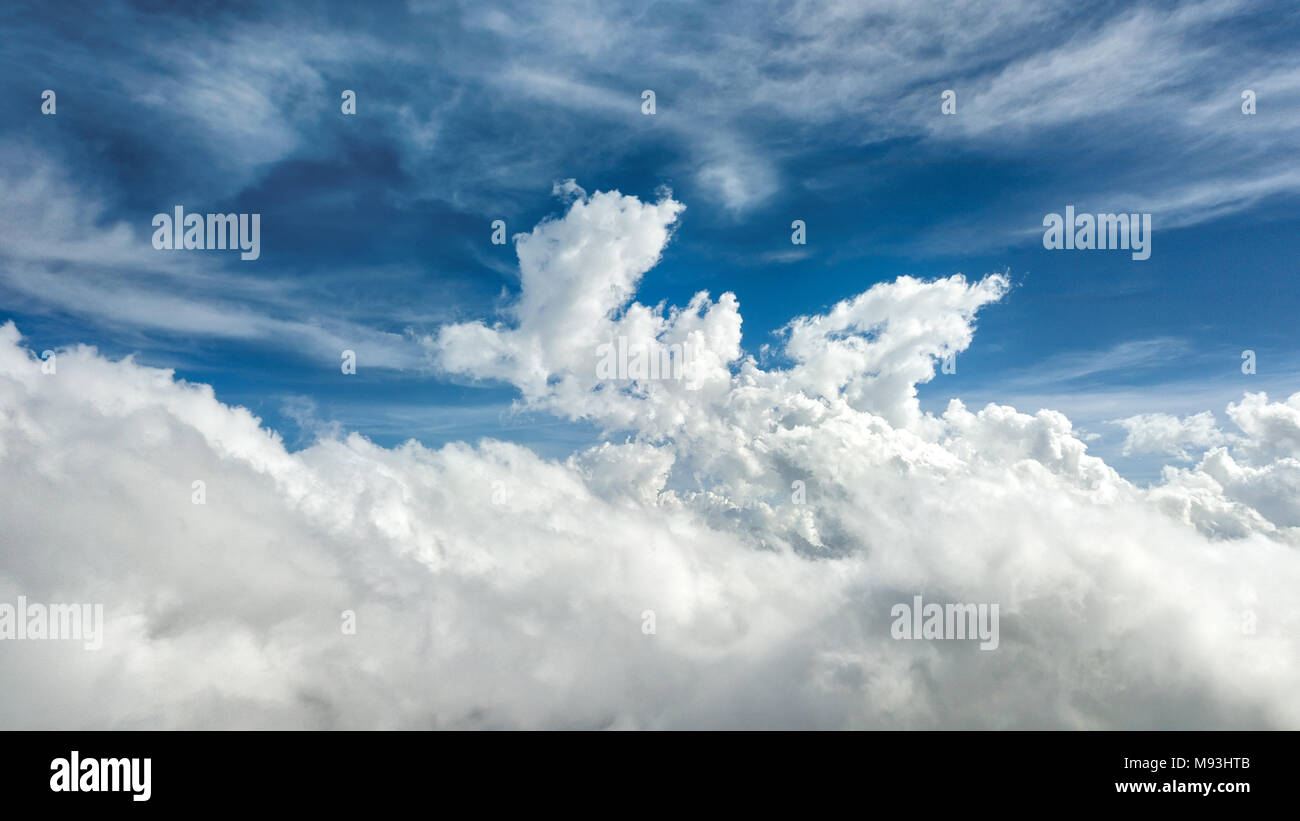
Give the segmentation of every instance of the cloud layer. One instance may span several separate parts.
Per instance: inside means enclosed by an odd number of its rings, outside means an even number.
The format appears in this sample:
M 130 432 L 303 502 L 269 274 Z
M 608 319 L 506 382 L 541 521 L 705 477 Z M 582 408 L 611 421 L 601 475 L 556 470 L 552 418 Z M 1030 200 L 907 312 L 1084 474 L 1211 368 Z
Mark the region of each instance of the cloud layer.
M 1116 727 L 1300 727 L 1300 604 L 1300 393 L 1281 404 L 1251 393 L 1226 411 L 1240 433 L 1221 433 L 1209 418 L 1129 421 L 1134 448 L 1209 448 L 1194 468 L 1167 468 L 1162 484 L 1139 489 L 1088 452 L 1062 413 L 951 403 L 941 416 L 922 412 L 915 394 L 945 356 L 971 346 L 978 310 L 1006 294 L 1005 277 L 898 278 L 789 324 L 763 362 L 741 352 L 741 313 L 735 295 L 699 293 L 684 308 L 635 302 L 639 278 L 657 263 L 684 208 L 667 193 L 655 202 L 573 188 L 567 212 L 516 238 L 522 289 L 498 320 L 448 324 L 424 341 L 433 365 L 447 373 L 516 385 L 521 406 L 600 425 L 604 443 L 557 462 L 502 441 L 382 448 L 355 434 L 332 436 L 294 453 L 247 411 L 222 404 L 209 388 L 81 346 L 58 352 L 56 373 L 46 375 L 12 323 L 0 327 L 0 483 L 16 490 L 0 497 L 0 600 L 103 601 L 108 621 L 103 650 L 36 641 L 0 644 L 0 727 Z M 929 601 L 1000 603 L 1000 649 L 982 653 L 974 643 L 894 641 L 889 608 L 920 593 Z M 620 382 L 597 379 L 598 346 L 620 336 L 689 350 L 689 378 Z M 356 612 L 356 635 L 339 629 L 343 610 Z M 191 503 L 193 481 L 206 482 L 206 505 Z M 644 611 L 655 611 L 655 633 L 643 633 Z

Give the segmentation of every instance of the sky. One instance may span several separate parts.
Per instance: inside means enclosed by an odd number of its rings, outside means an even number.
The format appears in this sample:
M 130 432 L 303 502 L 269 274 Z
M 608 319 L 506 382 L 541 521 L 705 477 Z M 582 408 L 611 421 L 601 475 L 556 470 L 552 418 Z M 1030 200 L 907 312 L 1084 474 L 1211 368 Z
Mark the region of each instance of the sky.
M 1300 367 L 1291 338 L 1298 292 L 1294 270 L 1300 82 L 1292 48 L 1296 9 L 1209 3 L 1117 9 L 1069 4 L 957 8 L 936 16 L 905 3 L 866 7 L 770 6 L 765 13 L 590 4 L 567 10 L 533 4 L 341 5 L 196 5 L 162 11 L 147 4 L 89 4 L 54 14 L 39 5 L 10 7 L 3 88 L 5 312 L 41 350 L 80 341 L 203 381 L 302 444 L 303 408 L 391 445 L 412 437 L 431 445 L 489 434 L 560 452 L 591 432 L 510 414 L 510 391 L 450 384 L 428 367 L 414 338 L 457 316 L 489 316 L 520 285 L 512 247 L 489 243 L 493 219 L 518 234 L 563 205 L 550 192 L 558 180 L 650 198 L 663 185 L 689 207 L 661 264 L 645 277 L 641 300 L 683 303 L 697 290 L 735 293 L 745 308 L 745 349 L 755 354 L 785 323 L 894 276 L 1009 273 L 1018 286 L 982 323 L 979 343 L 923 395 L 938 408 L 952 395 L 1069 410 L 1125 473 L 1146 481 L 1157 464 L 1118 453 L 1125 431 L 1112 421 L 1139 413 L 1220 411 L 1244 389 L 1291 393 Z M 147 243 L 153 215 L 180 204 L 198 212 L 261 213 L 264 251 L 252 265 L 232 255 L 155 253 Z M 1044 250 L 1042 218 L 1072 204 L 1081 212 L 1152 212 L 1153 256 Z M 340 349 L 359 351 L 357 380 L 336 379 Z M 57 115 L 36 117 L 43 89 L 56 91 Z M 1257 92 L 1257 115 L 1241 114 L 1241 90 Z M 790 244 L 792 220 L 807 223 L 807 245 Z M 1257 374 L 1239 372 L 1244 349 L 1257 351 Z M 956 91 L 957 115 L 940 114 L 943 90 Z M 342 90 L 357 92 L 357 114 L 341 114 Z M 656 114 L 642 115 L 642 90 L 656 91 Z
M 1300 185 L 1300 8 L 1284 3 L 750 3 L 715 9 L 689 3 L 7 3 L 0 26 L 0 476 L 29 495 L 4 504 L 0 588 L 103 599 L 122 639 L 65 686 L 10 664 L 3 725 L 238 726 L 1300 726 L 1296 604 L 1286 602 L 1300 572 L 1300 352 L 1295 344 Z M 1003 665 L 958 650 L 897 650 L 873 620 L 924 588 L 1004 604 Z M 702 385 L 602 386 L 592 368 L 596 346 L 618 336 L 695 345 Z M 1151 214 L 1151 254 L 1045 248 L 1044 216 L 1078 212 Z M 260 254 L 155 248 L 153 217 L 185 212 L 260 214 Z M 344 676 L 313 613 L 345 609 L 386 630 Z M 625 650 L 613 626 L 650 608 L 691 636 Z M 222 647 L 239 671 L 225 686 L 176 669 Z M 1269 614 L 1258 636 L 1218 635 L 1244 608 Z M 152 708 L 109 658 L 176 697 Z M 202 473 L 211 496 L 197 521 L 189 487 Z M 609 654 L 590 682 L 578 675 L 594 647 Z M 91 707 L 92 684 L 114 692 L 119 708 Z M 813 503 L 791 509 L 791 482 L 806 481 Z M 57 353 L 58 373 L 42 381 L 45 350 Z M 446 685 L 428 700 L 414 694 L 432 677 Z

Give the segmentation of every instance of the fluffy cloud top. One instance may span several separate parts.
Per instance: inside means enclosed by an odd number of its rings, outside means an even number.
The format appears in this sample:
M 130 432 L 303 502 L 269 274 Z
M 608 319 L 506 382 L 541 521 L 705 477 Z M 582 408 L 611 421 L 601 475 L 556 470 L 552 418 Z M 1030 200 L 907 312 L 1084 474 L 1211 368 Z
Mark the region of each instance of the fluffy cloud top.
M 1173 415 L 1165 413 L 1143 414 L 1115 421 L 1127 431 L 1122 453 L 1126 456 L 1137 453 L 1155 453 L 1176 457 L 1184 461 L 1192 459 L 1190 449 L 1206 447 L 1222 443 L 1225 435 L 1216 427 L 1213 412 L 1206 411 L 1180 419 Z
M 1300 579 L 1300 393 L 1281 404 L 1250 394 L 1227 411 L 1242 433 L 1216 436 L 1195 417 L 1193 441 L 1214 446 L 1194 469 L 1167 469 L 1162 485 L 1138 489 L 1088 452 L 1063 414 L 990 405 L 974 412 L 955 399 L 940 417 L 921 412 L 915 394 L 943 356 L 971 345 L 977 311 L 1006 293 L 1005 278 L 896 279 L 787 326 L 777 367 L 742 354 L 737 298 L 699 293 L 683 308 L 634 302 L 638 279 L 658 261 L 683 206 L 668 195 L 651 204 L 610 191 L 587 196 L 574 186 L 568 212 L 517 238 L 522 289 L 503 322 L 445 325 L 426 345 L 443 371 L 517 385 L 522 404 L 604 426 L 608 441 L 558 462 L 500 441 L 384 449 L 356 435 L 326 439 L 292 454 L 246 410 L 223 405 L 209 388 L 80 346 L 58 352 L 56 373 L 46 375 L 11 323 L 0 328 L 0 501 L 0 601 L 103 601 L 108 619 L 103 650 L 37 641 L 0 643 L 0 726 L 11 727 L 1300 727 L 1300 609 L 1293 594 Z M 999 603 L 1001 646 L 985 653 L 972 643 L 894 641 L 889 608 L 920 593 L 928 601 Z M 689 349 L 691 378 L 615 382 L 597 377 L 598 347 L 619 336 Z M 1185 421 L 1150 441 L 1187 442 Z M 341 611 L 356 612 L 357 634 L 340 631 Z M 206 482 L 206 505 L 191 504 L 192 481 Z M 655 633 L 643 633 L 644 611 L 655 611 Z

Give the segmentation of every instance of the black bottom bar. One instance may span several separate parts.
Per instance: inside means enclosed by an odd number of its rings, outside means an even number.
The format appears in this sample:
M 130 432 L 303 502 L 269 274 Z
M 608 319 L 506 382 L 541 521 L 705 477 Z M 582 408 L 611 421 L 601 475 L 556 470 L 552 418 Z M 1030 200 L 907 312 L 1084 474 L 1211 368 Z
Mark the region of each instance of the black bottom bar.
M 905 799 L 919 809 L 946 807 L 1005 809 L 1071 806 L 1183 806 L 1192 801 L 1222 811 L 1258 801 L 1290 803 L 1298 737 L 1293 733 L 1182 732 L 1178 733 L 954 732 L 885 733 L 361 733 L 218 732 L 6 732 L 0 762 L 7 807 L 36 806 L 94 811 L 112 805 L 133 813 L 182 808 L 237 809 L 272 806 L 295 809 L 391 806 L 397 801 L 437 810 L 459 806 L 490 808 L 584 805 L 611 812 L 630 803 L 640 809 L 715 806 L 732 812 L 746 805 L 799 811 L 849 805 L 873 812 L 881 798 Z M 94 792 L 69 789 L 74 750 L 81 786 L 109 788 Z M 148 761 L 148 800 L 142 798 L 146 757 Z

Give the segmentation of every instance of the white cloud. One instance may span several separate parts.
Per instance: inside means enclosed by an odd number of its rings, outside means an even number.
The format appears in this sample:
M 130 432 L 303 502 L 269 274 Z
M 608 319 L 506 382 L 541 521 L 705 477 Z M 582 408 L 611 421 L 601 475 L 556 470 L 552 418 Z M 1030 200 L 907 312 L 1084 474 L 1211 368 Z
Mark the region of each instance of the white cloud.
M 1127 431 L 1122 453 L 1126 456 L 1136 453 L 1155 453 L 1174 457 L 1186 461 L 1193 459 L 1189 449 L 1203 449 L 1222 443 L 1226 438 L 1216 426 L 1213 412 L 1206 411 L 1180 419 L 1168 413 L 1142 414 L 1114 421 Z
M 462 11 L 468 46 L 450 42 L 446 70 L 487 85 L 527 116 L 528 109 L 581 111 L 589 120 L 619 122 L 596 144 L 571 135 L 556 135 L 548 161 L 567 155 L 605 151 L 613 139 L 626 154 L 652 132 L 681 157 L 664 161 L 671 176 L 692 178 L 709 200 L 739 214 L 763 207 L 785 182 L 808 174 L 800 147 L 828 140 L 835 145 L 880 145 L 921 139 L 944 154 L 971 151 L 1003 161 L 1067 150 L 1096 159 L 1069 180 L 1071 202 L 1154 212 L 1162 230 L 1205 222 L 1300 188 L 1300 170 L 1289 149 L 1297 138 L 1300 73 L 1293 53 L 1241 38 L 1242 5 L 1221 0 L 1118 8 L 1059 3 L 948 4 L 938 9 L 907 2 L 796 4 L 758 16 L 741 7 L 699 13 L 692 10 L 555 0 L 485 10 L 470 2 Z M 979 221 L 968 213 L 951 225 L 932 226 L 914 247 L 994 248 L 1024 241 L 1023 227 L 1041 225 L 1043 190 L 1030 186 L 1025 198 L 1006 196 Z M 507 179 L 548 175 L 536 155 L 497 149 L 471 168 L 474 185 L 498 171 Z M 1249 87 L 1261 95 L 1259 117 L 1242 116 L 1240 93 Z M 648 86 L 659 94 L 655 118 L 639 115 L 640 91 Z M 939 94 L 946 88 L 958 93 L 958 115 L 941 116 Z M 820 172 L 834 185 L 843 184 L 841 164 Z M 853 176 L 861 196 L 873 196 L 870 180 Z M 484 41 L 494 56 L 484 60 Z
M 147 212 L 135 223 L 118 218 L 98 195 L 79 193 L 66 171 L 40 150 L 28 151 L 14 142 L 2 142 L 0 156 L 24 172 L 0 173 L 0 187 L 8 192 L 0 207 L 0 293 L 36 313 L 58 311 L 89 319 L 100 327 L 184 336 L 266 340 L 333 364 L 345 349 L 355 350 L 365 365 L 401 369 L 421 367 L 421 352 L 412 335 L 380 331 L 348 315 L 357 306 L 330 299 L 314 301 L 302 319 L 303 288 L 282 277 L 285 272 L 260 268 L 255 271 L 216 256 L 155 250 L 150 241 L 152 230 Z M 366 271 L 371 279 L 384 272 Z M 170 210 L 171 202 L 157 207 Z
M 1269 403 L 1264 393 L 1247 393 L 1240 403 L 1229 404 L 1227 414 L 1249 437 L 1249 445 L 1257 460 L 1268 461 L 1285 458 L 1300 458 L 1300 394 L 1293 395 L 1284 403 Z
M 735 296 L 698 294 L 684 310 L 632 302 L 640 276 L 658 260 L 682 207 L 668 196 L 653 204 L 609 192 L 585 196 L 517 241 L 524 287 L 506 323 L 448 325 L 427 344 L 445 370 L 517 384 L 524 405 L 626 432 L 559 462 L 503 442 L 381 448 L 357 435 L 326 439 L 293 454 L 245 410 L 222 405 L 208 388 L 82 347 L 60 352 L 56 375 L 45 375 L 12 324 L 0 327 L 0 483 L 18 492 L 0 494 L 0 598 L 103 602 L 108 620 L 104 648 L 96 654 L 54 642 L 0 643 L 0 726 L 575 727 L 1300 727 L 1300 606 L 1294 439 L 1300 395 L 1280 405 L 1252 395 L 1228 410 L 1244 437 L 1149 492 L 1136 488 L 1088 452 L 1062 413 L 952 404 L 939 417 L 919 411 L 914 386 L 931 378 L 939 355 L 971 345 L 976 312 L 1006 291 L 1003 278 L 898 279 L 788 325 L 779 369 L 740 355 L 740 310 Z M 612 333 L 698 343 L 698 391 L 670 379 L 613 390 L 594 379 L 594 347 Z M 890 606 L 921 592 L 930 601 L 1000 603 L 1002 637 L 994 653 L 960 642 L 898 642 L 889 637 Z M 358 635 L 341 635 L 340 611 L 357 611 Z M 207 505 L 190 504 L 192 480 L 207 481 Z M 1244 608 L 1259 618 L 1255 636 L 1239 629 Z M 656 634 L 641 633 L 642 611 L 655 610 Z M 807 504 L 792 504 L 793 481 L 806 482 Z

